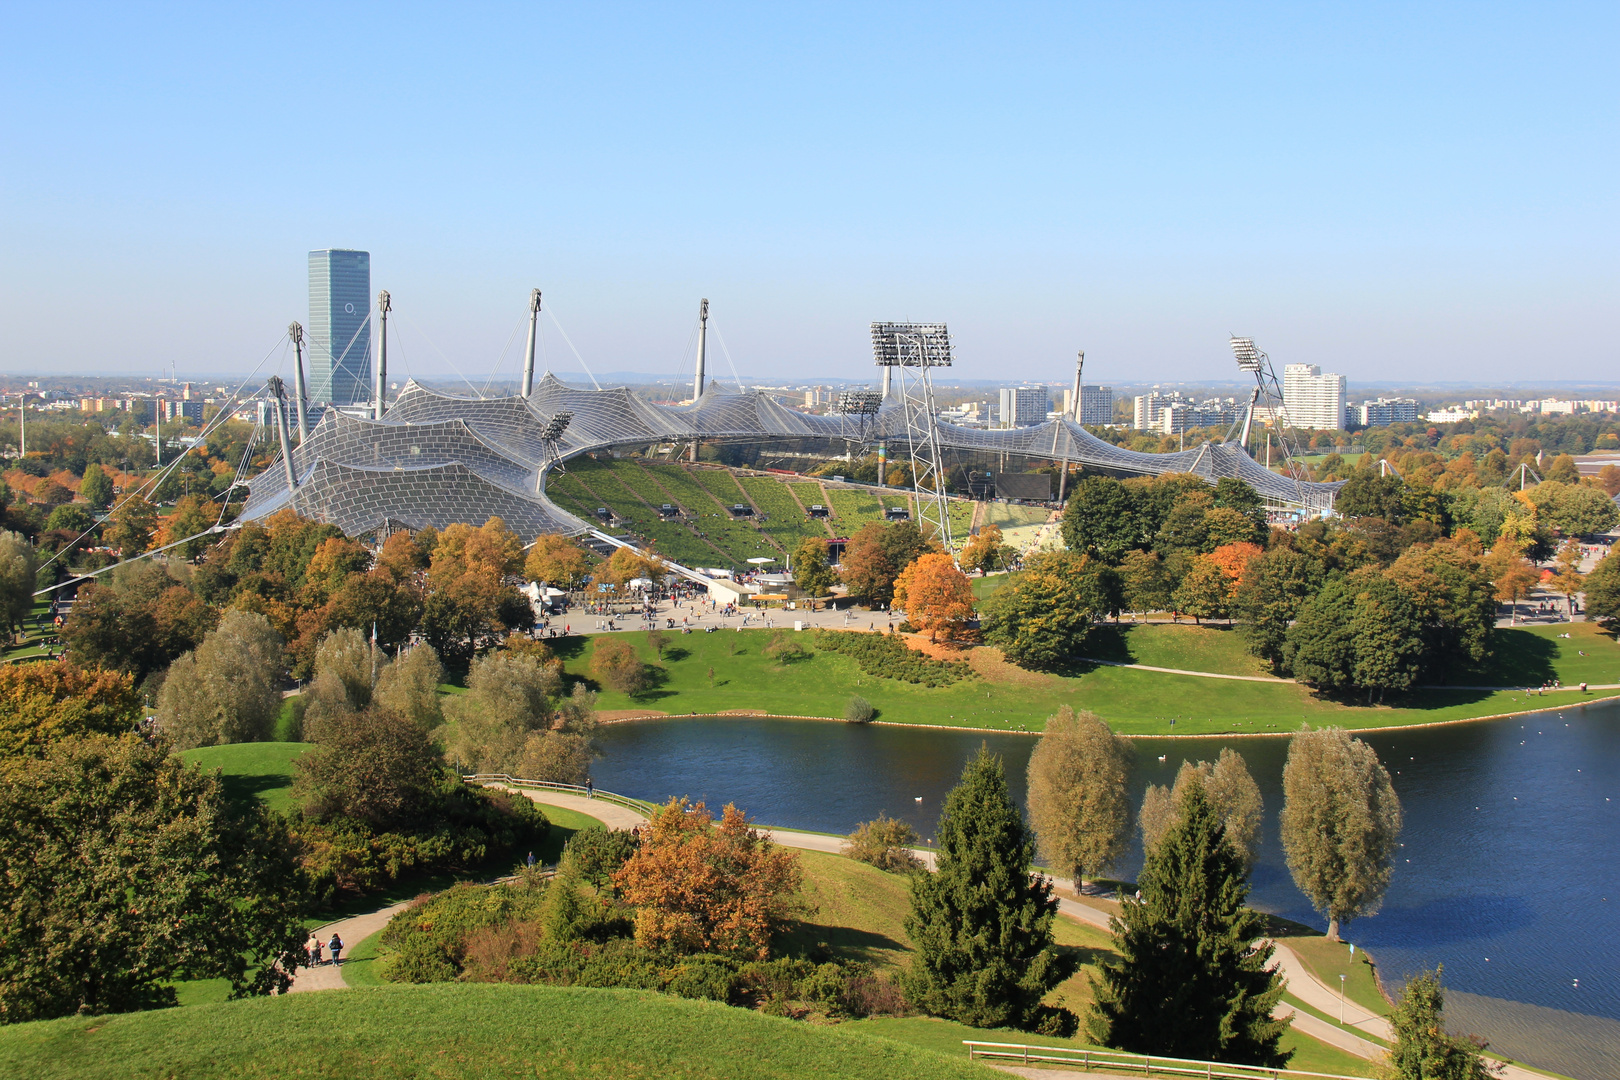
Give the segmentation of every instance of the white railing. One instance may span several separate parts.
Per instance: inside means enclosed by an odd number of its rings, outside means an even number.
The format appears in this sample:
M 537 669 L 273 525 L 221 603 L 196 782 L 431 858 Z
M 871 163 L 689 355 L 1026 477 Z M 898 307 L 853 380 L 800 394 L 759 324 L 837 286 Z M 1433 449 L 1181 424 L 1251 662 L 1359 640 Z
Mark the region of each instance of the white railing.
M 463 775 L 464 782 L 483 784 L 501 784 L 517 787 L 559 791 L 605 801 L 649 816 L 656 808 L 651 803 L 599 789 L 588 790 L 585 786 L 517 778 L 507 774 L 480 773 Z
M 1116 1071 L 1139 1071 L 1146 1075 L 1157 1073 L 1221 1080 L 1288 1080 L 1292 1078 L 1310 1078 L 1314 1080 L 1366 1080 L 1366 1078 L 1281 1068 L 1274 1068 L 1091 1049 L 997 1043 L 964 1040 L 972 1059 L 987 1058 L 1032 1063 L 1056 1063 L 1085 1069 L 1098 1068 Z

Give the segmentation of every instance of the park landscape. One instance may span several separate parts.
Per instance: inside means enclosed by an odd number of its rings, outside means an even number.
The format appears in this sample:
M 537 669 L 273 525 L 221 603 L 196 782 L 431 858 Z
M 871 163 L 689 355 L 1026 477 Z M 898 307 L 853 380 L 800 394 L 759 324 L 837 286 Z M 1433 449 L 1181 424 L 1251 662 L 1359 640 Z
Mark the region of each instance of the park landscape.
M 1440 1056 L 1457 1077 L 1484 1076 L 1494 1051 L 1443 1027 L 1443 971 L 1387 973 L 1340 941 L 1340 926 L 1375 915 L 1395 870 L 1403 814 L 1390 771 L 1359 734 L 1472 721 L 1601 700 L 1620 691 L 1615 555 L 1583 570 L 1571 515 L 1593 511 L 1555 489 L 1468 517 L 1466 498 L 1433 522 L 1416 487 L 1360 469 L 1340 494 L 1340 517 L 1291 530 L 1268 527 L 1253 491 L 1185 476 L 1123 481 L 1083 473 L 1043 547 L 1011 549 L 985 507 L 971 542 L 950 554 L 911 523 L 862 518 L 834 566 L 821 519 L 784 528 L 769 490 L 812 484 L 704 468 L 767 508 L 731 549 L 791 552 L 796 594 L 822 604 L 820 623 L 793 631 L 790 611 L 725 614 L 675 586 L 654 620 L 589 633 L 586 586 L 666 579 L 660 535 L 603 555 L 560 536 L 518 537 L 499 520 L 396 533 L 371 547 L 290 512 L 238 528 L 187 558 L 137 560 L 80 589 L 53 646 L 38 627 L 18 640 L 0 677 L 8 712 L 4 791 L 11 949 L 0 986 L 0 1062 L 38 1075 L 274 1075 L 306 1069 L 296 1048 L 331 1038 L 320 1068 L 333 1075 L 473 1075 L 563 1058 L 610 1075 L 632 1060 L 644 1075 L 792 1076 L 826 1061 L 837 1075 L 980 1075 L 963 1041 L 1145 1054 L 1362 1077 Z M 981 749 L 924 830 L 882 813 L 841 836 L 799 832 L 664 791 L 590 792 L 609 727 L 696 715 L 813 718 L 829 724 L 1014 733 L 1031 741 L 1026 777 Z M 1321 921 L 1282 920 L 1246 905 L 1263 821 L 1259 788 L 1226 738 L 1288 739 L 1282 806 L 1272 808 L 1293 880 Z M 1131 798 L 1132 737 L 1189 741 L 1180 771 Z M 1534 557 L 1586 619 L 1516 626 L 1515 605 L 1544 589 Z M 577 607 L 540 623 L 515 586 L 529 580 L 573 590 Z M 0 537 L 21 569 L 14 610 L 34 615 L 35 546 L 15 531 Z M 607 476 L 688 470 L 619 459 L 577 472 L 603 500 Z M 342 966 L 308 964 L 310 933 L 344 937 Z M 1143 855 L 1130 880 L 1113 877 L 1128 850 Z

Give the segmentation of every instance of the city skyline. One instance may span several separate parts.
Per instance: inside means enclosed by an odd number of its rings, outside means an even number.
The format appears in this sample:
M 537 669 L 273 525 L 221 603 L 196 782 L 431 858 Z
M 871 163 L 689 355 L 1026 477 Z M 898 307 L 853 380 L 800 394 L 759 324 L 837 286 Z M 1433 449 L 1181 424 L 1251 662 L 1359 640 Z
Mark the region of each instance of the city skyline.
M 1251 5 L 1233 11 L 1144 14 L 1097 8 L 945 9 L 923 25 L 904 12 L 845 8 L 790 14 L 714 8 L 704 15 L 503 9 L 452 16 L 407 7 L 384 22 L 356 9 L 294 8 L 274 17 L 197 8 L 154 13 L 22 11 L 13 22 L 30 47 L 8 71 L 7 241 L 0 309 L 10 328 L 0 371 L 248 372 L 304 308 L 304 252 L 345 245 L 373 252 L 373 285 L 395 296 L 392 378 L 514 378 L 529 289 L 545 291 L 541 362 L 566 376 L 608 372 L 683 373 L 698 297 L 712 300 L 711 371 L 762 378 L 867 376 L 870 320 L 940 319 L 954 328 L 960 377 L 1062 380 L 1080 347 L 1099 383 L 1230 379 L 1227 334 L 1252 334 L 1279 364 L 1313 364 L 1363 385 L 1425 377 L 1478 384 L 1583 380 L 1615 367 L 1616 314 L 1613 70 L 1601 57 L 1618 21 L 1612 8 L 1580 4 L 1527 18 L 1520 9 L 1321 8 Z M 358 38 L 383 48 L 388 65 L 339 64 Z M 329 71 L 320 81 L 283 79 L 288 64 Z M 336 149 L 345 167 L 314 166 Z

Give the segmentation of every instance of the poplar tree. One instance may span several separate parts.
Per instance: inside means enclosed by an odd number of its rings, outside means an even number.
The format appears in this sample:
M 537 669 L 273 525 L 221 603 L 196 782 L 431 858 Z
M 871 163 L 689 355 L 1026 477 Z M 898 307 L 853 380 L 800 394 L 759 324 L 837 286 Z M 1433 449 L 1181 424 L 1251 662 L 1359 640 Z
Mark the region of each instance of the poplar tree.
M 1150 849 L 1139 879 L 1142 901 L 1125 903 L 1111 923 L 1120 960 L 1103 964 L 1101 979 L 1091 979 L 1096 994 L 1087 1034 L 1098 1043 L 1133 1052 L 1273 1067 L 1285 1066 L 1292 1054 L 1279 1046 L 1290 1021 L 1271 1018 L 1285 988 L 1282 979 L 1267 967 L 1275 946 L 1262 940 L 1262 918 L 1244 906 L 1249 890 L 1242 858 L 1199 782 L 1185 785 L 1174 820 L 1158 844 Z
M 1073 973 L 1073 960 L 1053 947 L 1052 925 L 1058 906 L 1048 879 L 1030 874 L 1035 844 L 1008 792 L 1003 761 L 983 747 L 965 768 L 960 783 L 948 794 L 937 832 L 939 848 L 935 872 L 914 874 L 906 929 L 915 948 L 915 958 L 904 979 L 909 999 L 923 1011 L 978 1027 L 1016 1026 L 1056 1035 L 1072 1032 L 1076 1019 L 1068 1011 L 1040 1005 L 1046 994 Z
M 1393 859 L 1402 825 L 1402 811 L 1388 772 L 1371 747 L 1342 729 L 1303 730 L 1293 737 L 1284 771 L 1284 806 L 1279 824 L 1287 863 L 1297 887 L 1328 920 L 1327 939 L 1338 942 L 1340 926 L 1356 917 L 1376 914 L 1393 873 Z
M 1094 876 L 1112 866 L 1125 851 L 1131 832 L 1130 809 L 1126 788 L 1132 755 L 1128 740 L 1113 733 L 1097 715 L 1065 706 L 1050 719 L 1029 761 L 1027 806 L 1030 820 L 1049 865 L 1073 878 L 1077 891 L 1087 870 Z

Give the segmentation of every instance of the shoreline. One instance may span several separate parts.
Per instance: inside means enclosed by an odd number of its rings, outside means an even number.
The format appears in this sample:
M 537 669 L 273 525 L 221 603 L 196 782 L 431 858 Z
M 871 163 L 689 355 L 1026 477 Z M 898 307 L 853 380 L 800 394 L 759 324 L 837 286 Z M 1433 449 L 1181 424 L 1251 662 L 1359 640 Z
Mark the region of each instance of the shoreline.
M 971 726 L 916 723 L 874 720 L 855 725 L 841 717 L 792 714 L 778 714 L 757 710 L 723 710 L 725 711 L 680 713 L 654 712 L 601 720 L 602 724 L 700 718 L 777 719 L 809 720 L 857 726 L 876 726 L 1036 736 L 1043 734 L 1043 730 L 1018 730 Z M 1514 718 L 1570 708 L 1620 701 L 1620 693 L 1606 696 L 1524 710 L 1478 716 L 1429 721 L 1419 723 L 1345 729 L 1353 734 L 1413 730 Z M 1115 732 L 1128 739 L 1167 739 L 1290 738 L 1297 730 L 1258 732 L 1223 732 L 1192 734 L 1155 734 Z M 604 710 L 610 712 L 625 712 L 631 710 Z

